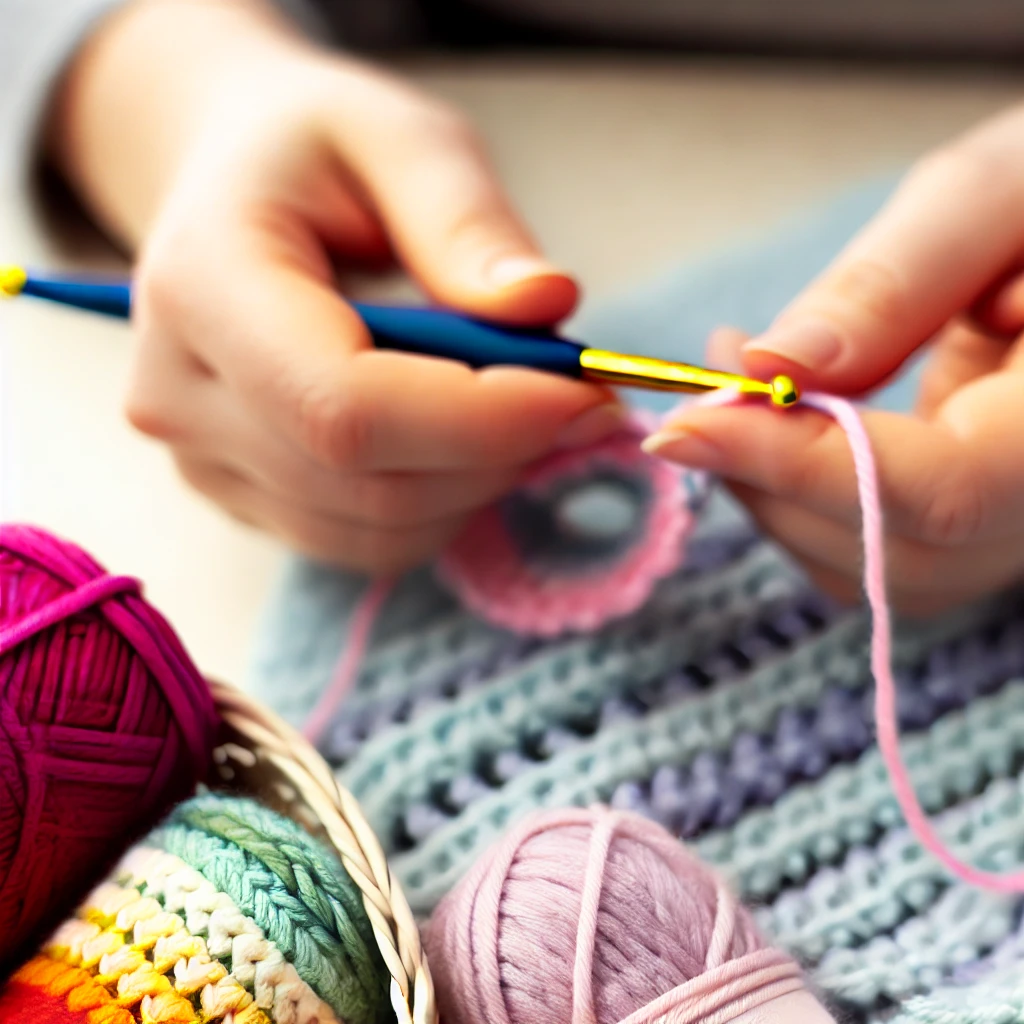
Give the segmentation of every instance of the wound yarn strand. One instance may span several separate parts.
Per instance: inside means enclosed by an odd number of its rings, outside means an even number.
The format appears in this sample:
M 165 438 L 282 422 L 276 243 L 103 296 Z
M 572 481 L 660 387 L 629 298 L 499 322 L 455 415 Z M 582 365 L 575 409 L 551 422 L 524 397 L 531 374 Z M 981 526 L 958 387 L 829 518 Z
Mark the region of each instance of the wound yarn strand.
M 303 734 L 311 743 L 316 744 L 333 719 L 339 707 L 355 684 L 375 623 L 394 587 L 394 581 L 386 577 L 373 581 L 356 606 L 342 653 L 332 679 L 310 714 L 303 728 Z
M 1024 872 L 1001 874 L 976 868 L 959 859 L 942 841 L 921 805 L 900 751 L 895 683 L 892 668 L 892 638 L 891 619 L 886 595 L 883 521 L 875 460 L 869 436 L 859 415 L 850 402 L 829 395 L 813 394 L 804 397 L 804 401 L 831 416 L 846 434 L 854 461 L 862 519 L 864 555 L 863 584 L 872 617 L 871 667 L 875 682 L 875 714 L 878 745 L 899 806 L 908 826 L 918 841 L 954 875 L 969 884 L 1006 894 L 1024 892 Z

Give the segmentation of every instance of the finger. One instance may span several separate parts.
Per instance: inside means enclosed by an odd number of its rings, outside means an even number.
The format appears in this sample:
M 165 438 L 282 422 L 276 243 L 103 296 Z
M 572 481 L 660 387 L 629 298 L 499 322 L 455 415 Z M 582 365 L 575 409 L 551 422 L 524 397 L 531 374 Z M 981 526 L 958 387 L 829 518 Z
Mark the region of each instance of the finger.
M 1008 339 L 1016 337 L 1024 328 L 1024 276 L 1019 269 L 1015 269 L 993 288 L 982 296 L 970 311 L 972 319 L 985 331 Z
M 867 411 L 863 417 L 877 464 L 880 494 L 888 528 L 894 533 L 938 545 L 962 544 L 981 536 L 1014 536 L 1024 504 L 1017 444 L 1024 431 L 1024 409 L 1020 400 L 1021 382 L 1001 374 L 981 379 L 957 394 L 932 423 L 881 411 Z M 709 470 L 854 527 L 860 520 L 856 482 L 848 440 L 839 425 L 824 414 L 798 408 L 783 414 L 765 407 L 690 408 L 645 443 L 645 449 L 689 466 Z M 963 400 L 967 391 L 975 392 L 969 401 Z
M 188 325 L 188 335 L 179 344 L 198 346 L 198 355 L 212 365 L 230 389 L 238 393 L 254 416 L 266 420 L 323 465 L 348 472 L 456 470 L 523 465 L 561 444 L 585 444 L 619 427 L 622 413 L 609 405 L 608 392 L 582 382 L 524 370 L 500 369 L 478 372 L 451 361 L 370 349 L 366 327 L 330 286 L 281 251 L 279 235 L 266 235 L 259 227 L 229 218 L 202 249 L 195 242 L 185 249 L 202 254 L 202 265 L 179 268 L 157 248 L 150 271 L 140 270 L 136 309 L 140 332 L 158 332 L 170 325 Z M 190 285 L 197 277 L 205 281 L 202 290 Z
M 151 418 L 164 422 L 172 416 L 177 421 L 169 433 L 177 450 L 190 458 L 224 463 L 273 495 L 310 511 L 386 528 L 424 525 L 467 513 L 489 504 L 511 489 L 519 477 L 520 467 L 494 469 L 486 467 L 470 472 L 397 473 L 356 475 L 339 473 L 322 465 L 243 407 L 238 397 L 216 379 L 199 378 L 175 389 L 175 398 Z
M 881 214 L 858 235 L 836 261 L 783 312 L 768 332 L 745 347 L 747 369 L 760 377 L 788 370 L 805 386 L 848 394 L 859 394 L 884 380 L 919 346 L 931 338 L 950 317 L 971 306 L 992 282 L 1021 256 L 1024 225 L 1013 213 L 1024 201 L 1024 178 L 1001 171 L 1002 161 L 985 135 L 964 142 L 923 162 L 910 174 Z
M 461 117 L 439 106 L 400 94 L 382 101 L 396 108 L 392 116 L 365 117 L 365 112 L 345 111 L 327 121 L 333 143 L 354 170 L 379 211 L 404 264 L 433 298 L 444 304 L 481 316 L 520 324 L 553 323 L 569 314 L 578 300 L 578 288 L 570 276 L 547 261 L 511 203 L 480 140 Z
M 459 518 L 427 525 L 394 530 L 360 524 L 298 508 L 261 489 L 240 475 L 222 466 L 185 456 L 175 456 L 180 473 L 196 489 L 240 521 L 266 530 L 279 537 L 292 549 L 317 560 L 375 574 L 392 575 L 426 563 L 455 537 L 463 525 Z
M 1007 585 L 1017 576 L 1018 566 L 1007 554 L 1005 542 L 991 542 L 952 549 L 935 547 L 896 536 L 886 538 L 885 560 L 890 603 L 899 610 L 911 607 L 948 607 Z M 807 510 L 800 506 L 739 485 L 732 490 L 746 506 L 760 527 L 806 565 L 828 570 L 833 574 L 832 584 L 843 577 L 859 592 L 863 569 L 863 539 L 859 529 Z
M 739 329 L 729 326 L 723 326 L 715 329 L 708 338 L 706 359 L 709 368 L 725 372 L 744 373 L 742 348 L 750 340 L 750 336 Z
M 916 415 L 926 419 L 932 418 L 952 394 L 973 380 L 999 370 L 1005 361 L 1008 348 L 1006 340 L 992 337 L 967 324 L 955 322 L 944 329 L 928 354 L 919 387 L 915 409 Z
M 245 470 L 252 480 L 273 496 L 299 504 L 310 512 L 343 518 L 355 524 L 392 530 L 426 526 L 466 515 L 497 500 L 514 486 L 519 475 L 517 469 L 398 474 L 340 475 L 313 463 L 304 464 L 296 460 L 278 466 L 250 452 L 234 464 Z
M 930 618 L 963 604 L 975 595 L 950 594 L 938 592 L 905 594 L 890 588 L 887 595 L 889 605 L 901 614 L 910 618 Z M 863 595 L 860 583 L 852 581 L 847 575 L 817 564 L 812 559 L 804 558 L 799 562 L 814 585 L 820 590 L 841 604 L 851 607 L 861 604 Z

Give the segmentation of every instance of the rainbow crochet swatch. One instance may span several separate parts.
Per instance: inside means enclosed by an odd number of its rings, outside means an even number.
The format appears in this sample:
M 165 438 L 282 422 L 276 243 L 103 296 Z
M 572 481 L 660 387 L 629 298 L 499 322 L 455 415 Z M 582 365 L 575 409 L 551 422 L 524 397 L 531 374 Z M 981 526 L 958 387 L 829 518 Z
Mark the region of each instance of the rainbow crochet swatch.
M 17 970 L 0 993 L 0 1019 L 7 1024 L 309 1024 L 377 1024 L 388 1016 L 387 976 L 358 890 L 333 854 L 289 820 L 248 799 L 208 793 L 180 805 L 162 825 L 128 853 L 113 872 L 51 936 L 37 955 Z

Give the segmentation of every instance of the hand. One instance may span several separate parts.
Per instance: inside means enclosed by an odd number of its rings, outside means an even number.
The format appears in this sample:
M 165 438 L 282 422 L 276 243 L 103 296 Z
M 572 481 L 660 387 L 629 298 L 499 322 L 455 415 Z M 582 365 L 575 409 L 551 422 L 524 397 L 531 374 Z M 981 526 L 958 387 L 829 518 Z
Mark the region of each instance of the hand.
M 585 444 L 615 429 L 621 418 L 608 393 L 589 385 L 523 370 L 472 371 L 457 363 L 374 350 L 361 322 L 334 288 L 332 260 L 377 267 L 395 255 L 435 300 L 474 314 L 524 324 L 549 324 L 569 314 L 578 296 L 573 280 L 544 261 L 500 187 L 476 136 L 459 115 L 377 70 L 314 50 L 256 5 L 132 4 L 104 28 L 76 62 L 55 115 L 54 148 L 70 178 L 108 229 L 141 252 L 134 301 L 138 348 L 127 413 L 136 427 L 168 444 L 185 479 L 236 517 L 272 532 L 308 555 L 354 568 L 389 574 L 427 559 L 456 533 L 468 514 L 510 488 L 525 465 L 554 447 Z
M 918 347 L 933 342 L 913 415 L 868 411 L 864 418 L 876 455 L 887 528 L 887 575 L 891 602 L 904 613 L 930 614 L 1003 587 L 1024 576 L 1024 276 L 1024 109 L 1015 109 L 919 162 L 881 213 L 761 337 L 751 340 L 727 328 L 712 340 L 712 358 L 764 379 L 778 372 L 790 373 L 804 388 L 857 396 L 883 383 Z M 832 421 L 812 410 L 736 407 L 687 410 L 646 445 L 668 459 L 721 473 L 761 526 L 790 550 L 825 590 L 847 601 L 859 597 L 862 554 L 860 522 L 852 460 L 844 435 Z

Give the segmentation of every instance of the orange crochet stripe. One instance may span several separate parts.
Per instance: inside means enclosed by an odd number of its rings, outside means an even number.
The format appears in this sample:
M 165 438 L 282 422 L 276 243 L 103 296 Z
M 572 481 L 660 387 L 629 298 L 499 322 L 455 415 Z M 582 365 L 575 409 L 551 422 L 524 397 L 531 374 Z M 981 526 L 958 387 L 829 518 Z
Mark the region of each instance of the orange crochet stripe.
M 44 955 L 38 955 L 17 970 L 0 996 L 0 1020 L 5 1024 L 33 1024 L 42 1020 L 63 1024 L 136 1024 L 136 1020 L 128 1010 L 118 1005 L 114 998 L 83 969 L 62 964 Z M 45 1011 L 40 1003 L 41 997 L 51 1004 Z

